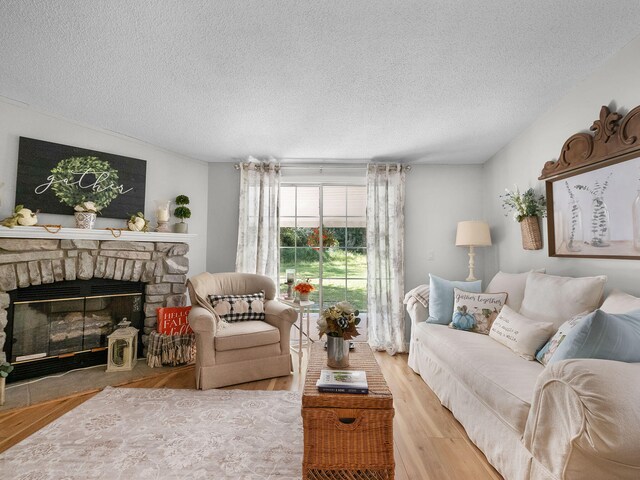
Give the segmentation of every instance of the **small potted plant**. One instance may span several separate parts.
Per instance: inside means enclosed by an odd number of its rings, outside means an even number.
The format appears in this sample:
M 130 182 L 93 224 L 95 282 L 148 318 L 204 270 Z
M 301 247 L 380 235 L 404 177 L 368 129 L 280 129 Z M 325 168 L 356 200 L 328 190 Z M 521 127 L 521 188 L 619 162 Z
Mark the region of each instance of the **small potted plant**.
M 5 385 L 6 379 L 11 372 L 13 371 L 14 367 L 9 363 L 5 361 L 0 363 L 0 406 L 4 405 L 5 401 Z
M 315 287 L 309 283 L 307 278 L 307 281 L 299 282 L 294 288 L 295 291 L 299 293 L 300 301 L 308 301 L 310 292 L 315 290 Z
M 521 194 L 516 186 L 515 192 L 505 189 L 505 195 L 500 196 L 503 200 L 503 208 L 508 212 L 513 211 L 513 219 L 521 225 L 522 245 L 525 250 L 538 250 L 542 248 L 542 241 L 539 223 L 539 218 L 546 216 L 546 204 L 544 195 L 537 195 L 532 187 Z
M 189 197 L 185 195 L 180 195 L 176 197 L 175 202 L 177 206 L 174 211 L 174 216 L 180 220 L 180 222 L 174 225 L 174 231 L 177 233 L 188 233 L 188 224 L 183 221 L 191 217 L 191 210 L 187 206 L 190 202 Z
M 74 206 L 75 213 L 74 214 L 77 228 L 86 229 L 93 229 L 97 216 L 102 207 L 91 201 L 84 201 Z

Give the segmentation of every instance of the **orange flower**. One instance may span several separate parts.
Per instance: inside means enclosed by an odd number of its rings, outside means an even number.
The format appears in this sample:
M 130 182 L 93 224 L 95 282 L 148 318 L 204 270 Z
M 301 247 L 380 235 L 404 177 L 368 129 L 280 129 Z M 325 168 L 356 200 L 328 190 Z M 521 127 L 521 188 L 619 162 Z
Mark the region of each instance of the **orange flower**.
M 308 293 L 314 290 L 315 290 L 314 286 L 309 283 L 305 282 L 302 282 L 297 284 L 294 288 L 297 292 L 302 293 Z

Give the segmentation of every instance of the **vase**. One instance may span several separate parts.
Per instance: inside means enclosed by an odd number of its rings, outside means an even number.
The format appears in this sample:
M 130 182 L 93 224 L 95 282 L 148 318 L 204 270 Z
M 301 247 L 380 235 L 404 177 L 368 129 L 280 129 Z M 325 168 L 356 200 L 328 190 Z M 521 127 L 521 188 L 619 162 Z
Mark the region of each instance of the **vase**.
M 327 336 L 327 366 L 334 368 L 347 368 L 349 365 L 349 342 L 342 337 Z
M 566 224 L 564 227 L 565 242 L 566 248 L 569 252 L 579 252 L 582 250 L 583 236 L 583 231 L 582 212 L 578 202 L 574 200 L 570 200 L 568 207 L 569 214 L 566 220 Z
M 76 227 L 82 229 L 93 229 L 96 220 L 97 214 L 89 212 L 75 212 Z
M 308 292 L 306 293 L 299 293 L 300 301 L 309 301 L 309 294 Z
M 633 221 L 633 246 L 635 250 L 640 251 L 640 191 L 639 189 L 637 195 L 633 203 L 632 209 Z
M 188 233 L 188 224 L 185 222 L 177 222 L 179 223 L 174 224 L 174 232 L 177 233 Z
M 610 221 L 609 212 L 606 204 L 601 196 L 594 196 L 592 203 L 592 214 L 590 230 L 592 236 L 591 239 L 590 244 L 595 247 L 608 247 L 610 244 Z

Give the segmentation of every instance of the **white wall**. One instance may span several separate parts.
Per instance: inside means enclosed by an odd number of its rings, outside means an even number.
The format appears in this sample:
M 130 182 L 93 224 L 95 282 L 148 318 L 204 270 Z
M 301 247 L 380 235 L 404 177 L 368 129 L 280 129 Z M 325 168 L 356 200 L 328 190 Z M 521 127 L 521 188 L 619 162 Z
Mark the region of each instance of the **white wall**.
M 546 221 L 544 227 L 545 249 L 538 251 L 524 251 L 521 246 L 519 226 L 510 219 L 504 217 L 499 196 L 507 187 L 512 188 L 516 183 L 522 190 L 532 186 L 543 192 L 545 185 L 537 180 L 546 161 L 557 159 L 565 140 L 574 133 L 587 130 L 598 117 L 601 105 L 606 105 L 623 114 L 640 104 L 640 37 L 630 43 L 601 68 L 581 83 L 550 111 L 538 119 L 524 132 L 506 146 L 484 165 L 484 207 L 493 228 L 494 241 L 498 245 L 487 251 L 485 275 L 488 279 L 498 270 L 513 272 L 525 271 L 530 268 L 546 267 L 548 273 L 575 276 L 586 276 L 600 274 L 608 275 L 608 288 L 619 288 L 634 294 L 640 294 L 640 284 L 638 274 L 640 270 L 640 261 L 620 260 L 549 258 L 547 252 Z
M 468 248 L 455 246 L 457 222 L 467 220 L 484 220 L 481 200 L 484 191 L 482 165 L 459 165 L 453 166 L 431 165 L 414 165 L 406 177 L 405 220 L 405 291 L 409 290 L 420 284 L 428 284 L 428 274 L 431 273 L 448 279 L 463 280 L 468 276 Z M 483 261 L 486 248 L 476 248 L 476 277 L 481 279 L 484 269 Z
M 233 167 L 233 163 L 210 163 L 208 172 L 209 190 L 209 201 L 208 208 L 209 216 L 207 240 L 208 240 L 207 271 L 212 272 L 235 272 L 235 264 L 237 244 L 240 182 L 240 172 Z
M 76 123 L 37 111 L 32 108 L 0 98 L 0 184 L 4 184 L 0 189 L 0 219 L 8 216 L 14 208 L 19 137 L 22 136 L 147 160 L 145 215 L 155 224 L 154 200 L 173 199 L 180 193 L 190 196 L 192 215 L 189 224 L 189 232 L 198 235 L 190 244 L 190 273 L 195 274 L 204 271 L 206 264 L 208 205 L 208 168 L 206 163 L 188 158 L 122 135 Z M 50 215 L 40 214 L 38 223 L 61 224 L 65 226 L 74 226 L 73 215 Z M 121 219 L 111 219 L 98 217 L 96 228 L 114 227 L 123 228 L 126 223 Z

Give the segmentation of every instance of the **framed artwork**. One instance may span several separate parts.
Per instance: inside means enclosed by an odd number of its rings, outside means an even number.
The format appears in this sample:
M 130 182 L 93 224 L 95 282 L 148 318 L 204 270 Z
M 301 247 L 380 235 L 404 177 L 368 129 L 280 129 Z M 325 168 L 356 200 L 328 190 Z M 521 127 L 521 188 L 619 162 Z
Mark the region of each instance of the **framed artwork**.
M 640 106 L 633 109 L 624 118 L 619 113 L 611 112 L 606 106 L 601 109 L 600 117 L 591 127 L 592 133 L 580 133 L 572 136 L 565 142 L 558 161 L 546 163 L 540 179 L 546 181 L 549 256 L 568 257 L 629 259 L 640 259 Z
M 126 219 L 137 212 L 144 212 L 146 176 L 146 161 L 128 157 L 43 141 L 20 136 L 15 204 L 23 204 L 34 210 L 52 214 L 74 214 L 74 206 L 86 201 L 90 201 L 101 207 L 101 215 L 105 217 Z

